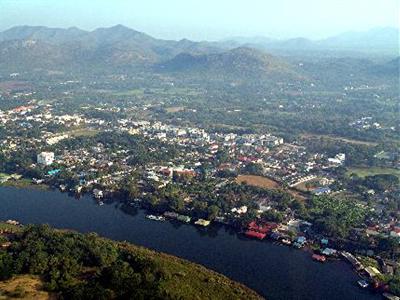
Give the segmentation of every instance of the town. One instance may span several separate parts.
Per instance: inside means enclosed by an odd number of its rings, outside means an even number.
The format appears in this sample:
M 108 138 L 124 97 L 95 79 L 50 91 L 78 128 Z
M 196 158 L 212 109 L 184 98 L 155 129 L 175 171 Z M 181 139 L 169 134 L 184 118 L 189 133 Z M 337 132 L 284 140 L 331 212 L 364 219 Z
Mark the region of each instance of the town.
M 289 142 L 269 132 L 257 133 L 219 132 L 193 126 L 179 126 L 148 118 L 124 117 L 120 109 L 92 107 L 95 111 L 110 111 L 118 117 L 112 119 L 76 113 L 60 113 L 60 109 L 50 104 L 33 103 L 0 112 L 0 124 L 7 130 L 0 140 L 0 184 L 13 186 L 24 185 L 52 188 L 78 196 L 85 193 L 92 194 L 99 206 L 113 200 L 118 200 L 128 207 L 141 207 L 149 212 L 148 219 L 156 221 L 170 219 L 205 227 L 215 222 L 230 226 L 250 238 L 262 240 L 267 238 L 280 244 L 310 251 L 312 258 L 319 262 L 341 258 L 350 262 L 361 275 L 359 286 L 387 292 L 387 283 L 399 267 L 400 220 L 395 203 L 399 203 L 398 177 L 391 175 L 379 175 L 362 178 L 347 171 L 346 162 L 349 156 L 342 152 L 329 153 L 316 151 L 303 139 L 294 139 Z M 144 112 L 149 106 L 143 105 Z

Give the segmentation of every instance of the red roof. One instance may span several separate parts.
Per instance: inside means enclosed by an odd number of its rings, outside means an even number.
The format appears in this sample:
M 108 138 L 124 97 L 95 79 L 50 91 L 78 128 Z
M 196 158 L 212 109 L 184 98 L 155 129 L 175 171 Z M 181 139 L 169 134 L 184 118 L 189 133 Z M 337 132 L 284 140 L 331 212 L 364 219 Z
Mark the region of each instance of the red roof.
M 249 230 L 245 232 L 246 236 L 251 237 L 257 238 L 261 240 L 265 238 L 267 234 L 258 232 L 255 231 Z
M 253 221 L 249 223 L 248 228 L 250 230 L 259 232 L 263 233 L 267 233 L 271 230 L 277 227 L 278 226 L 274 223 L 265 223 L 260 225 L 255 222 L 257 221 Z

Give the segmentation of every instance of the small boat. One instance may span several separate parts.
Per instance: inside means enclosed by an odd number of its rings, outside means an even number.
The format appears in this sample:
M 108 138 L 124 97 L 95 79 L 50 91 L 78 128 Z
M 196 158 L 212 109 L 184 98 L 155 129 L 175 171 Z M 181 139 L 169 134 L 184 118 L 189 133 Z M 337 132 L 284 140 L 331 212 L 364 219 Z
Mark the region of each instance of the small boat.
M 194 223 L 194 224 L 206 227 L 207 226 L 211 223 L 210 222 L 209 220 L 199 219 Z
M 165 221 L 165 217 L 161 216 L 150 215 L 146 215 L 146 218 L 150 220 L 159 221 Z
M 291 245 L 292 244 L 291 240 L 287 239 L 282 239 L 281 242 L 286 245 Z
M 362 279 L 363 280 L 360 280 L 357 282 L 360 287 L 362 288 L 366 288 L 370 285 L 369 284 L 366 280 Z
M 312 256 L 313 259 L 320 262 L 324 262 L 326 261 L 326 257 L 322 255 L 314 254 Z
M 104 202 L 103 201 L 99 201 L 98 204 L 100 206 L 104 205 Z

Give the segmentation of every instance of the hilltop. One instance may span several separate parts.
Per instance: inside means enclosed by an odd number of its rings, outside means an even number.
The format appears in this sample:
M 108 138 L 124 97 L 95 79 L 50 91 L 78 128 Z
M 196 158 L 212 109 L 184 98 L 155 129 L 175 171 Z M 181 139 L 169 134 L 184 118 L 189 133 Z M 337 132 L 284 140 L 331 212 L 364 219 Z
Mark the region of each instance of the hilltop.
M 301 77 L 291 65 L 279 58 L 255 49 L 246 47 L 239 47 L 224 52 L 199 55 L 193 55 L 186 53 L 180 54 L 163 64 L 159 65 L 160 70 L 176 73 L 182 73 L 186 75 L 203 75 L 207 74 L 208 76 L 226 78 L 242 78 L 263 80 L 282 79 L 290 80 Z

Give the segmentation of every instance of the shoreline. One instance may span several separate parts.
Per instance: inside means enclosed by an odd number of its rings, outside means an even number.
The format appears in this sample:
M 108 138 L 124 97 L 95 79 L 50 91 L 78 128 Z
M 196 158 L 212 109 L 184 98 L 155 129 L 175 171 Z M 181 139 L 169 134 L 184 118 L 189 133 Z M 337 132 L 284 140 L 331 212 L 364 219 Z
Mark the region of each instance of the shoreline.
M 210 226 L 222 225 L 223 226 L 232 229 L 235 233 L 236 238 L 259 242 L 264 242 L 271 243 L 280 247 L 285 247 L 292 248 L 295 250 L 300 250 L 308 254 L 309 254 L 309 259 L 314 261 L 315 263 L 324 264 L 335 261 L 342 261 L 351 266 L 351 271 L 361 279 L 365 279 L 366 277 L 362 275 L 362 270 L 356 270 L 341 254 L 342 251 L 338 250 L 336 255 L 331 256 L 325 256 L 327 261 L 317 261 L 311 257 L 314 254 L 318 254 L 322 252 L 322 248 L 316 247 L 318 248 L 312 247 L 319 244 L 318 243 L 310 243 L 309 239 L 305 245 L 299 248 L 293 246 L 294 239 L 291 239 L 293 243 L 289 245 L 282 243 L 282 241 L 271 238 L 271 232 L 263 239 L 252 238 L 244 234 L 245 232 L 244 228 L 239 229 L 231 224 L 224 222 L 212 221 Z M 25 185 L 0 185 L 0 188 L 5 187 L 26 190 L 35 190 L 39 191 L 58 192 L 62 194 L 67 194 L 67 196 L 73 198 L 73 195 L 79 198 L 85 196 L 89 197 L 99 205 L 103 205 L 103 200 L 105 204 L 109 201 L 115 201 L 120 204 L 127 204 L 123 202 L 117 197 L 105 197 L 100 200 L 93 196 L 93 194 L 88 192 L 76 193 L 61 191 L 57 188 L 44 184 L 39 185 L 32 183 Z M 151 220 L 151 222 L 176 222 L 180 224 L 185 224 L 197 228 L 205 228 L 209 227 L 208 225 L 203 227 L 195 224 L 193 220 L 189 222 L 184 222 L 173 218 L 168 217 L 163 220 Z M 146 216 L 153 213 L 162 216 L 164 215 L 151 210 L 142 206 L 142 203 L 134 203 L 134 205 L 130 205 L 131 208 L 142 210 Z M 376 293 L 372 286 L 364 289 L 369 291 L 371 293 Z M 65 230 L 74 230 L 68 228 Z
M 345 280 L 344 286 L 354 287 L 354 290 L 360 290 L 360 292 L 352 292 L 357 294 L 359 293 L 367 295 L 374 295 L 370 291 L 364 290 L 357 287 L 357 280 L 359 279 L 357 275 L 351 267 L 351 266 L 341 259 L 337 259 L 331 260 L 332 264 L 319 267 L 322 263 L 311 260 L 311 249 L 308 247 L 303 247 L 302 252 L 298 252 L 292 247 L 285 247 L 286 249 L 279 250 L 283 245 L 271 239 L 264 239 L 268 242 L 263 244 L 268 247 L 264 248 L 260 242 L 265 242 L 255 239 L 251 239 L 241 234 L 237 230 L 233 230 L 232 226 L 228 226 L 218 223 L 214 223 L 209 227 L 211 228 L 195 226 L 182 226 L 186 228 L 180 235 L 185 232 L 187 233 L 204 232 L 197 237 L 193 237 L 195 242 L 196 243 L 200 243 L 205 246 L 199 246 L 202 250 L 207 245 L 211 243 L 200 238 L 205 234 L 210 237 L 216 237 L 218 230 L 221 234 L 222 240 L 223 241 L 226 234 L 230 236 L 229 240 L 234 243 L 243 243 L 244 250 L 249 247 L 254 248 L 255 253 L 261 254 L 263 250 L 261 249 L 269 249 L 273 250 L 271 253 L 272 257 L 281 257 L 281 253 L 285 253 L 284 257 L 289 261 L 294 260 L 293 263 L 295 267 L 298 263 L 294 261 L 302 262 L 306 264 L 315 266 L 316 270 L 324 270 L 329 273 L 331 268 L 337 274 L 338 270 L 336 263 L 340 263 L 340 269 L 345 268 L 348 280 Z M 29 212 L 35 205 L 36 201 L 30 202 L 28 198 L 27 209 L 29 210 L 24 209 L 24 214 L 13 214 L 12 208 L 7 214 L 3 214 L 3 219 L 10 218 L 14 218 L 21 221 L 25 224 L 39 224 L 48 222 L 57 228 L 68 228 L 75 231 L 82 232 L 97 232 L 105 237 L 119 241 L 128 240 L 132 243 L 158 251 L 167 253 L 193 261 L 199 264 L 204 265 L 220 273 L 226 274 L 227 276 L 235 278 L 236 281 L 245 282 L 248 286 L 249 282 L 240 274 L 240 271 L 235 275 L 224 271 L 225 268 L 218 262 L 209 262 L 209 259 L 206 260 L 192 257 L 191 252 L 181 253 L 181 251 L 169 246 L 165 247 L 164 240 L 157 237 L 157 234 L 154 234 L 154 240 L 152 237 L 147 243 L 145 238 L 133 238 L 131 234 L 127 235 L 122 234 L 112 234 L 104 233 L 110 231 L 106 229 L 101 229 L 91 226 L 81 226 L 82 224 L 77 227 L 69 221 L 65 222 L 66 221 L 50 221 L 55 218 L 46 218 L 47 212 L 43 220 L 41 212 L 32 219 Z M 132 218 L 129 213 L 123 217 L 124 223 L 128 222 L 132 222 L 141 226 L 140 232 L 146 232 L 149 230 L 156 230 L 155 232 L 171 231 L 167 228 L 175 228 L 182 227 L 176 224 L 186 225 L 183 223 L 169 219 L 166 224 L 157 224 L 157 222 L 145 219 L 146 215 L 150 211 L 143 209 L 136 208 L 139 210 L 137 218 Z M 115 206 L 116 202 L 110 203 L 110 201 L 105 201 L 107 204 L 103 209 L 97 206 L 94 198 L 87 195 L 81 199 L 86 201 L 74 201 L 70 204 L 76 203 L 71 207 L 77 207 L 71 211 L 77 211 L 78 207 L 82 207 L 81 204 L 85 203 L 83 207 L 85 212 L 86 210 L 96 212 L 95 215 L 109 215 L 110 209 L 114 207 L 121 211 L 121 205 Z M 56 190 L 52 190 L 58 195 L 52 194 L 52 192 L 47 193 L 47 191 L 42 194 L 40 190 L 31 190 L 33 199 L 44 199 L 45 201 L 38 202 L 44 204 L 48 201 L 54 204 L 54 212 L 57 212 L 59 205 L 50 199 L 63 199 L 61 207 L 69 207 L 70 205 L 68 199 L 73 199 L 73 198 Z M 26 193 L 22 193 L 23 189 L 9 186 L 2 188 L 9 189 L 10 192 L 4 191 L 4 197 L 8 194 L 13 195 L 15 194 L 18 200 L 18 205 L 22 205 L 25 197 L 29 197 L 30 189 L 26 189 L 25 188 Z M 256 277 L 255 285 L 250 285 L 254 289 L 262 293 L 263 289 L 263 285 L 260 286 L 259 276 Z M 8 202 L 7 206 L 13 207 L 13 201 L 8 201 L 14 198 L 3 198 Z M 226 250 L 226 243 L 222 243 L 219 247 Z M 173 239 L 174 232 L 168 233 L 169 237 Z M 104 220 L 110 222 L 109 217 L 105 217 Z M 136 219 L 136 221 L 127 221 L 130 219 Z M 182 243 L 184 241 L 179 237 L 177 241 L 181 240 Z M 271 276 L 270 280 L 273 280 L 274 276 Z M 285 269 L 291 264 L 284 266 Z M 293 258 L 297 256 L 300 260 Z M 83 214 L 78 214 L 77 217 L 81 216 Z M 21 193 L 23 197 L 18 197 Z M 117 224 L 115 229 L 119 228 Z M 189 236 L 185 237 L 190 240 Z M 39 210 L 43 212 L 43 208 Z M 153 237 L 153 233 L 149 236 Z M 240 269 L 239 265 L 242 263 L 239 263 L 238 268 Z M 21 192 L 14 192 L 20 190 Z M 375 299 L 373 296 L 371 299 Z M 267 263 L 266 265 L 271 265 Z

